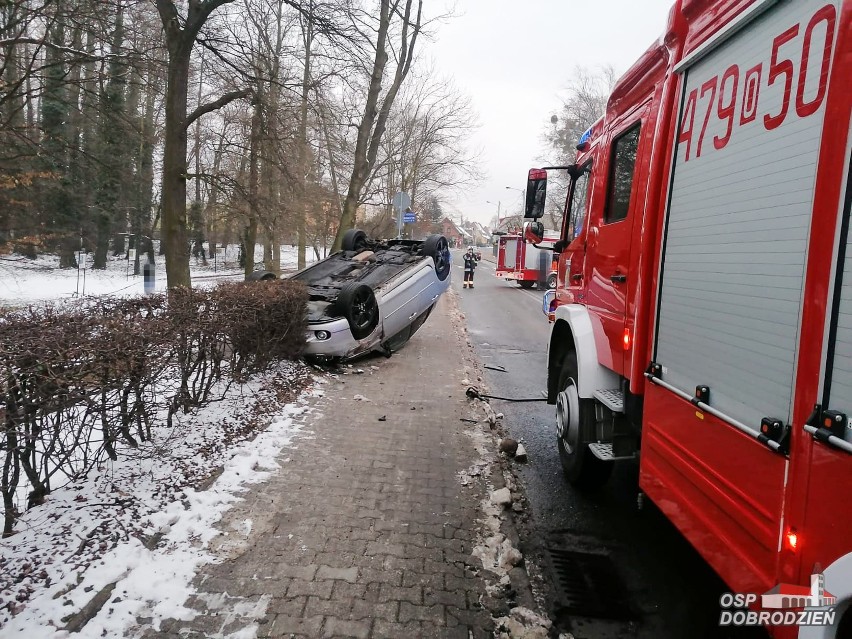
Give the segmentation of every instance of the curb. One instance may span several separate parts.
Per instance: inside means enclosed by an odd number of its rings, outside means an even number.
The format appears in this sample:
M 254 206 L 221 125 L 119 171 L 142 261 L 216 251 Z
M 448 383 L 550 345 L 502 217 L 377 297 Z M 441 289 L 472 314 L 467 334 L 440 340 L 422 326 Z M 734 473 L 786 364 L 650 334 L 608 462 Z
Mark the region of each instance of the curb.
M 515 519 L 521 512 L 524 519 L 529 511 L 529 504 L 513 465 L 508 457 L 499 451 L 498 442 L 505 433 L 502 423 L 502 414 L 496 413 L 487 400 L 470 399 L 471 405 L 482 411 L 484 418 L 478 425 L 482 428 L 489 425 L 485 432 L 489 437 L 495 459 L 489 481 L 491 492 L 505 488 L 511 490 L 513 506 L 520 504 L 519 511 L 507 507 L 500 514 L 500 531 L 511 543 L 514 548 L 529 546 L 521 541 L 520 531 L 524 524 Z M 510 586 L 507 598 L 510 602 L 512 611 L 533 611 L 542 618 L 540 624 L 526 628 L 534 634 L 520 636 L 548 636 L 553 624 L 547 617 L 544 593 L 546 589 L 541 570 L 534 560 L 534 548 L 531 554 L 524 553 L 522 563 L 508 571 Z M 475 373 L 475 380 L 470 383 L 486 393 L 488 388 L 484 378 L 482 365 L 474 350 L 458 301 L 458 292 L 451 289 L 447 295 L 455 312 L 454 322 L 465 348 L 462 355 L 465 365 Z M 495 637 L 518 637 L 511 629 L 508 634 L 495 632 Z M 516 621 L 524 622 L 524 613 L 514 616 Z M 499 625 L 506 617 L 494 620 Z

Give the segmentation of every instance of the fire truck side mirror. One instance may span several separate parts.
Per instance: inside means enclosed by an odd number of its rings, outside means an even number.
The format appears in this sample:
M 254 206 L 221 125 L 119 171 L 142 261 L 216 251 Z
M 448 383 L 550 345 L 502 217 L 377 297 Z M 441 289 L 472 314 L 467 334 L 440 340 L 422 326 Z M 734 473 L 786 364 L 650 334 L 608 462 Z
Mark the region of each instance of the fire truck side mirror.
M 526 190 L 525 218 L 537 220 L 544 215 L 547 183 L 547 171 L 542 169 L 530 169 L 528 176 L 528 182 Z
M 524 241 L 534 244 L 538 244 L 542 242 L 544 238 L 544 228 L 542 223 L 536 221 L 534 222 L 528 222 L 524 224 Z

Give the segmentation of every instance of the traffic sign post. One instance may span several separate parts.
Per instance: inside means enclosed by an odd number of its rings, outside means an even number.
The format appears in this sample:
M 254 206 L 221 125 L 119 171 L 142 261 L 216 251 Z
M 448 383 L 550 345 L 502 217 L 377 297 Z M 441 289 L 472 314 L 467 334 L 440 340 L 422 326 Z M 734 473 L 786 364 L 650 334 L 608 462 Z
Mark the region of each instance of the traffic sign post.
M 397 192 L 394 196 L 392 202 L 393 207 L 396 213 L 398 230 L 398 239 L 402 238 L 403 216 L 402 212 L 411 205 L 411 197 L 406 192 Z

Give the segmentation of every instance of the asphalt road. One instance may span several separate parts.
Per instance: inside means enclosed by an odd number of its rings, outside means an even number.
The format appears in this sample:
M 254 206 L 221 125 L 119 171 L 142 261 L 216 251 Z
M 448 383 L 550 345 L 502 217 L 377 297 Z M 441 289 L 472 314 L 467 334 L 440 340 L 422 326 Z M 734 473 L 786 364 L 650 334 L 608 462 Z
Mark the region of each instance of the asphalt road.
M 524 541 L 527 552 L 538 558 L 552 586 L 560 582 L 560 572 L 567 588 L 552 588 L 549 604 L 561 630 L 572 632 L 577 639 L 602 639 L 611 637 L 724 639 L 731 638 L 767 638 L 762 631 L 718 627 L 720 595 L 729 589 L 682 536 L 646 498 L 642 510 L 637 509 L 638 463 L 617 465 L 609 484 L 592 496 L 576 491 L 563 479 L 555 440 L 554 407 L 543 402 L 515 403 L 491 399 L 494 409 L 505 414 L 504 423 L 511 436 L 525 443 L 530 461 L 521 471 L 531 512 Z M 474 289 L 462 290 L 461 251 L 454 252 L 453 287 L 460 293 L 462 310 L 478 356 L 487 367 L 503 367 L 505 372 L 486 368 L 486 380 L 492 395 L 511 398 L 540 398 L 546 382 L 546 351 L 550 328 L 541 310 L 541 291 L 521 289 L 517 284 L 496 278 L 494 264 L 483 259 L 476 270 Z M 569 592 L 572 579 L 577 591 L 593 591 L 594 596 L 585 600 L 583 593 Z M 560 550 L 584 553 L 579 556 L 561 557 Z M 603 554 L 607 561 L 585 562 L 587 554 L 597 561 Z

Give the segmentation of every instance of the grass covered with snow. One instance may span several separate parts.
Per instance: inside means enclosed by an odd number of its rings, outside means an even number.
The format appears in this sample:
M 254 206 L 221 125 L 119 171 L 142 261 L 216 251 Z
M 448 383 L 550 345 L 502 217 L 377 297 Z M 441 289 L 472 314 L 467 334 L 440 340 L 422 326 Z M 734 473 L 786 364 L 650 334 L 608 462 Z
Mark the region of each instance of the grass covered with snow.
M 59 256 L 43 255 L 34 260 L 13 254 L 0 257 L 0 306 L 16 306 L 47 301 L 54 301 L 94 295 L 115 295 L 128 296 L 145 294 L 143 275 L 133 276 L 133 262 L 121 257 L 110 257 L 105 270 L 91 269 L 91 253 L 88 257 L 87 268 L 71 269 L 59 269 Z M 243 272 L 238 263 L 238 247 L 231 245 L 218 251 L 215 259 L 208 259 L 206 266 L 200 261 L 190 257 L 191 276 L 194 285 L 208 285 L 220 281 L 239 281 L 243 279 Z M 285 271 L 296 270 L 297 258 L 296 248 L 292 246 L 281 246 L 281 268 Z M 157 256 L 155 264 L 155 291 L 163 293 L 166 289 L 165 256 Z M 255 262 L 262 262 L 263 248 L 258 245 L 255 251 Z M 316 260 L 311 249 L 305 255 L 309 264 Z
M 170 429 L 163 415 L 152 424 L 152 439 L 135 449 L 121 447 L 117 462 L 105 461 L 90 473 L 50 492 L 44 503 L 21 514 L 13 535 L 0 541 L 0 637 L 133 637 L 138 617 L 156 630 L 164 618 L 188 619 L 195 613 L 183 604 L 193 591 L 191 583 L 200 565 L 216 560 L 208 545 L 219 533 L 215 524 L 252 484 L 265 481 L 279 466 L 279 452 L 295 443 L 312 396 L 321 395 L 322 379 L 301 362 L 283 362 L 243 385 L 223 381 L 212 396 L 220 399 L 177 419 Z M 132 263 L 112 257 L 106 270 L 59 269 L 57 256 L 43 256 L 33 260 L 14 255 L 0 256 L 0 306 L 15 307 L 93 295 L 133 296 L 143 294 L 143 277 L 132 275 Z M 243 279 L 234 246 L 205 265 L 192 261 L 193 284 L 203 285 Z M 282 269 L 295 271 L 296 255 L 294 247 L 282 247 Z M 161 256 L 156 264 L 157 291 L 165 291 L 165 265 Z
M 45 503 L 24 513 L 16 527 L 20 532 L 0 542 L 0 632 L 3 636 L 62 637 L 85 621 L 77 637 L 128 636 L 138 617 L 147 618 L 156 630 L 164 618 L 188 619 L 195 613 L 182 604 L 193 591 L 191 582 L 199 566 L 215 560 L 206 547 L 218 533 L 214 525 L 249 486 L 265 480 L 278 466 L 277 456 L 300 432 L 299 418 L 307 411 L 309 397 L 323 394 L 305 365 L 285 362 L 254 382 L 229 388 L 223 399 L 186 416 L 169 430 L 163 423 L 155 427 L 154 438 L 136 450 L 122 450 L 117 462 L 104 461 L 96 473 L 49 494 Z M 100 593 L 106 594 L 106 602 L 96 614 L 79 614 Z

